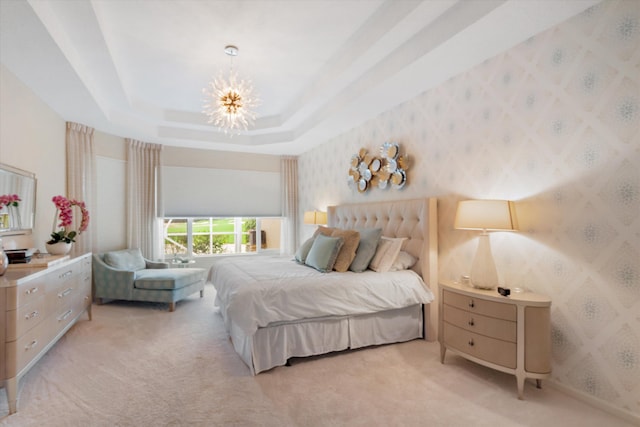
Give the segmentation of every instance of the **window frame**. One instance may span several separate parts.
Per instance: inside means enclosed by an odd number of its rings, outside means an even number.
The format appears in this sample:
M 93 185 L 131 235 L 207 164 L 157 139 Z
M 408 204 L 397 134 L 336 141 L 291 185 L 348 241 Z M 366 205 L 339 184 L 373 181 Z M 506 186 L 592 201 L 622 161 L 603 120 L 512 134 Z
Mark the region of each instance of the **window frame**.
M 262 228 L 261 226 L 264 219 L 271 220 L 276 219 L 280 221 L 280 229 L 282 231 L 284 216 L 203 216 L 185 217 L 169 216 L 163 218 L 163 255 L 165 259 L 173 257 L 182 256 L 193 258 L 215 257 L 222 256 L 250 256 L 262 253 L 273 253 L 281 248 L 262 248 L 261 235 Z M 231 233 L 234 237 L 234 252 L 213 253 L 213 248 L 210 246 L 211 253 L 199 254 L 193 252 L 194 238 L 195 235 L 210 235 L 210 242 L 213 242 L 213 236 L 220 235 L 227 235 Z M 168 221 L 175 221 L 173 220 L 186 221 L 186 230 L 185 234 L 180 234 L 172 233 L 173 236 L 184 236 L 186 233 L 186 247 L 179 243 L 174 241 L 174 243 L 186 249 L 186 253 L 172 253 L 166 252 L 166 241 L 169 236 L 168 229 Z M 244 245 L 243 240 L 244 236 L 247 235 L 247 246 L 249 241 L 249 232 L 243 231 L 243 221 L 252 219 L 256 221 L 256 234 L 255 251 L 242 250 Z M 217 219 L 233 219 L 234 223 L 234 229 L 232 233 L 214 232 L 214 226 L 213 222 Z M 194 233 L 193 230 L 194 221 L 200 221 L 203 220 L 209 220 L 209 233 Z

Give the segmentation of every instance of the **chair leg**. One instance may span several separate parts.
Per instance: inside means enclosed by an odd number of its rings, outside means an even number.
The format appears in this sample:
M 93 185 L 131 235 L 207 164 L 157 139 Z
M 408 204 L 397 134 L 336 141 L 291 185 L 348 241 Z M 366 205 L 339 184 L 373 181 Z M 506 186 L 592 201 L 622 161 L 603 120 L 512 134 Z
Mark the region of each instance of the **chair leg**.
M 174 312 L 175 311 L 175 307 L 176 303 L 174 302 L 170 302 L 169 305 L 169 310 L 170 312 Z

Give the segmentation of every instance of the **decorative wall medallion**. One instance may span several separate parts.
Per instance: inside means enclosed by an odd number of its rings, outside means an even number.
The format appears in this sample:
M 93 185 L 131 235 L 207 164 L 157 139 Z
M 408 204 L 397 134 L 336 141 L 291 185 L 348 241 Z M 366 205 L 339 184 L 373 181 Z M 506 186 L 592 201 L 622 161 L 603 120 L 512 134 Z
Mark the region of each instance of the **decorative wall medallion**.
M 358 154 L 355 154 L 351 157 L 348 184 L 355 184 L 358 191 L 362 193 L 373 187 L 384 189 L 390 186 L 396 189 L 401 189 L 407 183 L 407 176 L 406 171 L 409 166 L 409 160 L 407 155 L 400 155 L 400 147 L 398 143 L 392 142 L 386 142 L 379 148 L 379 157 L 370 155 L 365 148 L 361 148 Z

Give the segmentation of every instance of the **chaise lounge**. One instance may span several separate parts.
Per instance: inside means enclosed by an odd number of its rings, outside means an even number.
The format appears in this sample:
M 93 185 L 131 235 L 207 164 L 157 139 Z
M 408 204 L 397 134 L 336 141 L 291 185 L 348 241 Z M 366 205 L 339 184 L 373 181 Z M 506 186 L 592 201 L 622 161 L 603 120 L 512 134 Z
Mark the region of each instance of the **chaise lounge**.
M 156 262 L 145 259 L 139 249 L 125 249 L 127 250 L 112 251 L 93 255 L 93 274 L 94 296 L 99 304 L 107 300 L 119 300 L 168 303 L 170 312 L 175 311 L 175 303 L 199 290 L 202 298 L 203 296 L 206 270 L 199 268 L 169 268 L 169 264 L 165 262 Z

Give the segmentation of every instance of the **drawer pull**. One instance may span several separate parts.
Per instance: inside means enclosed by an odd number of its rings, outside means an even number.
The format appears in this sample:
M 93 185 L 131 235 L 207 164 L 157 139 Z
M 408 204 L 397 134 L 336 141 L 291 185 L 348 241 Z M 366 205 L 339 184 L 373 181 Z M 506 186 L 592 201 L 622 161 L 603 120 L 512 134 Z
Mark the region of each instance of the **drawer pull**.
M 468 321 L 468 325 L 470 326 L 474 326 L 475 323 L 473 318 L 472 318 Z
M 39 316 L 39 312 L 37 310 L 25 315 L 25 319 L 28 320 Z
M 73 311 L 74 310 L 70 309 L 61 316 L 57 319 L 60 321 L 66 320 L 72 313 Z
M 67 277 L 72 274 L 72 270 L 70 270 L 66 272 L 59 275 L 60 280 L 61 279 Z
M 473 339 L 471 339 L 468 341 L 468 345 L 472 347 L 474 346 L 474 342 Z
M 475 305 L 473 299 L 469 301 L 468 305 L 470 308 L 474 308 Z
M 27 351 L 33 348 L 37 345 L 38 341 L 36 340 L 34 340 L 29 343 L 29 344 L 25 346 L 25 351 Z
M 65 297 L 70 294 L 73 290 L 73 288 L 67 288 L 67 289 L 63 291 L 64 292 L 58 294 L 58 297 L 61 298 Z
M 33 288 L 26 290 L 25 293 L 27 295 L 29 295 L 37 292 L 39 288 L 37 287 L 33 287 Z

